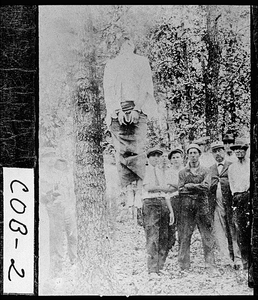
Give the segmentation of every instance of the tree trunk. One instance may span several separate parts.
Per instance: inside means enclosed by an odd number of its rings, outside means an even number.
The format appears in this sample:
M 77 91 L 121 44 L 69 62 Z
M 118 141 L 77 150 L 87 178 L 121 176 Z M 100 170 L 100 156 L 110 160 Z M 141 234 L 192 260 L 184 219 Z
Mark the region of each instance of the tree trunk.
M 217 22 L 220 16 L 217 15 L 216 5 L 206 5 L 207 13 L 207 32 L 203 39 L 207 46 L 208 53 L 208 57 L 207 66 L 203 69 L 203 74 L 205 86 L 205 93 L 206 97 L 205 102 L 205 108 L 206 130 L 206 134 L 210 136 L 212 141 L 218 138 L 218 128 L 217 124 L 218 116 L 218 100 L 217 96 L 218 86 L 218 80 L 220 65 L 221 50 L 219 44 L 218 37 Z
M 89 36 L 90 45 L 85 45 L 85 69 L 88 70 L 88 79 L 83 86 L 78 87 L 75 109 L 76 147 L 75 187 L 76 197 L 77 222 L 78 232 L 78 253 L 81 270 L 78 278 L 80 282 L 78 284 L 79 292 L 86 294 L 107 294 L 112 293 L 112 287 L 110 269 L 110 243 L 107 200 L 105 195 L 106 185 L 104 171 L 103 155 L 101 142 L 102 140 L 102 126 L 101 122 L 99 89 L 96 74 L 96 57 L 93 36 L 93 27 L 91 19 L 89 14 L 87 33 Z

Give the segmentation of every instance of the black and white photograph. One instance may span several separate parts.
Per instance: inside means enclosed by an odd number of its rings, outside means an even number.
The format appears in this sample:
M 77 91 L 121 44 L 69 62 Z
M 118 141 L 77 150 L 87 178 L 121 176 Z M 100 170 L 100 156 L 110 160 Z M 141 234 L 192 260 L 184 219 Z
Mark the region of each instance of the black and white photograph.
M 25 243 L 27 231 L 35 230 L 36 254 L 34 276 L 39 296 L 59 295 L 64 296 L 90 295 L 103 296 L 183 296 L 254 295 L 254 277 L 257 278 L 257 264 L 253 254 L 254 240 L 253 203 L 257 193 L 254 158 L 257 129 L 251 129 L 255 114 L 252 100 L 257 90 L 252 83 L 257 75 L 257 48 L 252 57 L 252 24 L 257 27 L 257 7 L 248 5 L 37 5 L 38 66 L 37 141 L 36 162 L 28 167 L 34 169 L 36 178 L 35 207 L 30 205 L 23 198 L 32 175 L 29 171 L 28 184 L 14 172 L 6 179 L 10 167 L 20 167 L 2 162 L 4 181 L 3 188 L 4 254 L 4 289 L 11 285 L 16 276 L 23 294 L 22 278 L 27 276 L 15 256 Z M 36 223 L 26 227 L 26 219 L 34 210 Z M 24 185 L 17 197 L 13 191 L 19 184 Z M 256 22 L 252 23 L 252 10 L 256 10 Z M 256 74 L 251 67 L 254 60 L 256 67 Z M 2 150 L 5 158 L 9 155 L 7 150 Z M 14 257 L 6 259 L 7 252 Z M 17 240 L 18 232 L 23 239 Z M 33 245 L 31 237 L 27 244 Z

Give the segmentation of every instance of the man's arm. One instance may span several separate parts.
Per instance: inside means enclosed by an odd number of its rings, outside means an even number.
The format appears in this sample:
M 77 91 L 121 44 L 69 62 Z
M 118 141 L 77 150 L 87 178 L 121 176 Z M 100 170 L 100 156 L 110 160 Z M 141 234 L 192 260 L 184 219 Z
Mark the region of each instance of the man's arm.
M 203 181 L 200 183 L 189 183 L 185 184 L 185 188 L 189 189 L 187 190 L 192 190 L 202 192 L 208 192 L 210 188 L 211 182 L 211 175 L 209 170 L 208 168 L 205 172 L 205 176 Z
M 236 191 L 234 179 L 234 169 L 232 164 L 231 164 L 228 169 L 228 178 L 230 189 L 233 196 Z
M 148 94 L 149 94 L 153 97 L 154 92 L 153 85 L 152 77 L 152 73 L 148 59 L 146 57 L 142 57 L 141 70 L 142 68 L 142 76 L 140 84 L 140 88 L 139 95 L 138 99 L 135 101 L 135 105 L 134 110 L 140 112 L 141 112 L 142 108 L 143 105 L 148 98 Z
M 121 109 L 120 103 L 116 97 L 115 94 L 115 77 L 116 75 L 114 66 L 114 62 L 110 61 L 108 61 L 105 67 L 104 72 L 103 82 L 104 96 L 107 112 L 107 119 L 111 119 L 112 114 L 113 115 L 117 115 L 118 113 Z
M 186 188 L 185 185 L 185 176 L 183 171 L 180 171 L 178 177 L 178 188 L 179 194 L 181 193 L 188 192 L 187 186 Z

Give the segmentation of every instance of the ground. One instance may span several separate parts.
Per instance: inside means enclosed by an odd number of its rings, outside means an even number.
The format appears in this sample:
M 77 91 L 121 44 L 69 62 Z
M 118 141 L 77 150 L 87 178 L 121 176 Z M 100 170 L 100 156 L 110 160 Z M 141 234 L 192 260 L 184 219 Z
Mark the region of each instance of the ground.
M 216 273 L 211 275 L 206 272 L 204 268 L 204 262 L 199 232 L 195 230 L 192 241 L 191 250 L 191 268 L 189 272 L 184 272 L 180 271 L 177 261 L 178 246 L 177 242 L 169 253 L 163 272 L 160 276 L 149 276 L 147 272 L 145 241 L 145 237 L 143 228 L 135 224 L 133 220 L 128 218 L 125 221 L 116 223 L 116 228 L 115 241 L 112 249 L 115 275 L 116 277 L 119 295 L 253 295 L 253 290 L 247 286 L 247 271 L 221 268 L 218 258 L 217 263 L 218 269 Z M 82 285 L 79 291 L 74 276 L 74 271 L 67 262 L 66 267 L 60 277 L 49 284 L 47 294 L 67 295 L 68 294 L 84 294 Z

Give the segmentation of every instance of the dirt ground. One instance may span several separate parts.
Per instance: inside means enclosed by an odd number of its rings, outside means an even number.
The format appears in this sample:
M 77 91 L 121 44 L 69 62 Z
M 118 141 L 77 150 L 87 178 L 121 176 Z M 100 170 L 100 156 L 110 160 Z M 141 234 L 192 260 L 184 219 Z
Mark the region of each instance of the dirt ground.
M 191 250 L 191 268 L 189 272 L 184 272 L 180 271 L 177 261 L 178 246 L 177 242 L 170 251 L 164 267 L 164 272 L 158 276 L 150 276 L 147 272 L 147 261 L 145 245 L 145 237 L 143 228 L 135 224 L 132 219 L 127 218 L 125 221 L 116 223 L 116 232 L 112 250 L 113 256 L 114 270 L 116 274 L 117 286 L 119 286 L 118 294 L 123 296 L 138 295 L 253 295 L 253 289 L 249 288 L 247 282 L 247 271 L 242 270 L 226 269 L 220 266 L 220 262 L 217 257 L 217 272 L 211 275 L 205 271 L 204 262 L 199 232 L 195 230 L 192 241 Z M 48 283 L 46 294 L 63 295 L 69 295 L 84 294 L 82 285 L 78 291 L 78 284 L 76 283 L 74 271 L 67 262 L 63 272 L 60 276 L 60 278 Z

